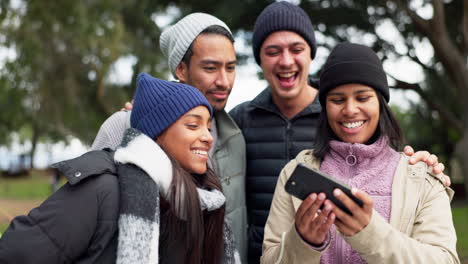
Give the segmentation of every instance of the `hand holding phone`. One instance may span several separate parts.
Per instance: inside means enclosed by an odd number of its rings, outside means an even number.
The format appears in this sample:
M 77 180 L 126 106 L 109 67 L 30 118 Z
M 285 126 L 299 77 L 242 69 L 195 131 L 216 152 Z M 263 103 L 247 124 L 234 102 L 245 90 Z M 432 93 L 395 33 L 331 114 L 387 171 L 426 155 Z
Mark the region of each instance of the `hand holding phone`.
M 321 247 L 326 238 L 331 226 L 335 220 L 335 215 L 332 211 L 331 201 L 325 201 L 325 196 L 323 193 L 319 195 L 313 194 L 308 198 L 303 201 L 297 210 L 295 217 L 295 225 L 297 231 L 302 238 L 314 247 Z M 318 209 L 323 205 L 323 211 Z
M 336 187 L 341 190 L 356 203 L 361 207 L 363 206 L 363 202 L 352 194 L 350 188 L 344 184 L 337 181 L 324 173 L 309 167 L 303 163 L 299 163 L 289 179 L 286 183 L 285 190 L 290 194 L 302 200 L 303 200 L 312 193 L 324 193 L 327 199 L 331 200 L 335 205 L 348 214 L 352 216 L 352 212 L 340 201 L 333 195 L 333 191 Z

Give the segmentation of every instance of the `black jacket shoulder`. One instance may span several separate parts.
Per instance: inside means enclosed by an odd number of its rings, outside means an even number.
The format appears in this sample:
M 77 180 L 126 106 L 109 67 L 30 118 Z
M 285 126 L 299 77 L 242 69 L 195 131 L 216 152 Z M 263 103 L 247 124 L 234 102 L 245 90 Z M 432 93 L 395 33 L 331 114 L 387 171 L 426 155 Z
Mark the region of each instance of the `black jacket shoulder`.
M 58 163 L 55 167 L 65 175 L 69 181 L 61 188 L 26 216 L 19 216 L 14 219 L 0 240 L 0 263 L 111 263 L 115 262 L 115 255 L 118 213 L 119 209 L 119 187 L 111 152 L 101 151 L 93 151 L 75 159 Z

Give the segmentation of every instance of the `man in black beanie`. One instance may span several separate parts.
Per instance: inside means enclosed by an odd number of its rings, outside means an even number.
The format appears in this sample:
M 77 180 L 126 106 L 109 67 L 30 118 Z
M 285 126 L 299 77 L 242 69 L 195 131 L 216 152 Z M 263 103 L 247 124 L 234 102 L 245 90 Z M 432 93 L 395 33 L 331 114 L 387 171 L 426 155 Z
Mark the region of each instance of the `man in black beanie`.
M 259 263 L 262 250 L 263 234 L 278 176 L 283 166 L 303 149 L 311 148 L 315 138 L 316 129 L 321 108 L 317 95 L 318 84 L 308 77 L 310 65 L 316 53 L 316 45 L 313 27 L 310 19 L 303 9 L 293 4 L 286 2 L 276 2 L 266 7 L 258 17 L 255 24 L 253 34 L 253 51 L 256 62 L 260 65 L 268 85 L 257 97 L 234 108 L 230 113 L 244 134 L 246 144 L 247 160 L 246 183 L 246 197 L 249 226 L 248 263 Z
M 310 19 L 303 9 L 293 4 L 286 2 L 276 2 L 267 6 L 257 18 L 253 32 L 253 52 L 256 61 L 260 66 L 269 85 L 258 96 L 251 101 L 242 103 L 229 112 L 243 133 L 246 143 L 247 164 L 246 173 L 246 198 L 249 227 L 248 234 L 248 264 L 259 263 L 262 252 L 263 235 L 278 176 L 282 168 L 302 150 L 313 148 L 317 130 L 318 120 L 321 108 L 318 96 L 318 82 L 313 80 L 308 77 L 310 65 L 316 54 L 316 44 L 313 27 Z M 417 161 L 426 161 L 430 166 L 437 163 L 437 158 L 426 151 L 415 154 L 411 162 L 413 164 Z M 404 149 L 407 155 L 412 155 L 413 149 Z M 435 166 L 434 173 L 440 172 L 440 167 Z

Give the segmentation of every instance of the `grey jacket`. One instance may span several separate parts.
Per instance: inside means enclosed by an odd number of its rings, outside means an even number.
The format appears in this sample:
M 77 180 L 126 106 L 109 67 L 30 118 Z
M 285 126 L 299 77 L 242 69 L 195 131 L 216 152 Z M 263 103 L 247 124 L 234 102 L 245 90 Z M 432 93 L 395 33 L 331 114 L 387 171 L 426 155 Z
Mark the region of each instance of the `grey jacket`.
M 247 217 L 245 195 L 245 171 L 246 163 L 245 143 L 244 138 L 240 130 L 230 116 L 224 111 L 217 111 L 215 115 L 218 136 L 215 147 L 213 157 L 212 157 L 216 164 L 216 172 L 219 176 L 221 180 L 223 191 L 226 197 L 226 215 L 231 224 L 234 233 L 241 258 L 243 263 L 246 263 L 247 251 Z
M 212 158 L 215 165 L 215 172 L 220 178 L 222 184 L 223 192 L 226 197 L 226 215 L 231 224 L 242 261 L 246 263 L 247 247 L 247 218 L 245 196 L 245 159 L 246 155 L 245 150 L 245 143 L 243 135 L 231 117 L 224 110 L 215 112 L 214 116 L 216 121 L 217 138 Z M 130 127 L 130 117 L 131 111 L 120 111 L 109 117 L 102 125 L 92 146 L 93 151 L 105 148 L 115 149 L 121 143 L 125 130 Z

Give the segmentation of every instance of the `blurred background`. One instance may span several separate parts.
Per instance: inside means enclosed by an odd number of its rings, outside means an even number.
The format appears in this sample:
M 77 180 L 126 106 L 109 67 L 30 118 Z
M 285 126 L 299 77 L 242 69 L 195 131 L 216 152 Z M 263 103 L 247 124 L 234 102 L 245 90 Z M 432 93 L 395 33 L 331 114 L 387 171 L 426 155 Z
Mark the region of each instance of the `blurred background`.
M 15 215 L 27 213 L 30 208 L 37 205 L 62 183 L 48 166 L 52 163 L 77 156 L 87 151 L 103 121 L 133 97 L 136 75 L 141 72 L 147 72 L 160 78 L 172 79 L 159 47 L 159 36 L 162 30 L 187 14 L 194 12 L 207 12 L 225 21 L 235 35 L 235 46 L 239 61 L 235 85 L 227 106 L 228 110 L 242 102 L 254 98 L 266 85 L 253 58 L 251 50 L 251 32 L 257 15 L 272 1 L 258 0 L 207 0 L 203 1 L 187 0 L 180 1 L 150 0 L 86 0 L 78 1 L 0 0 L 0 234 Z M 459 254 L 468 264 L 468 237 L 461 235 L 468 233 L 468 207 L 467 203 L 468 175 L 468 0 L 297 0 L 292 2 L 299 5 L 309 14 L 314 25 L 319 48 L 310 70 L 312 77 L 318 77 L 320 69 L 331 49 L 339 42 L 348 41 L 371 46 L 383 61 L 391 87 L 391 105 L 401 123 L 408 143 L 416 150 L 426 150 L 437 155 L 446 166 L 445 173 L 451 176 L 456 195 L 452 204 L 459 242 Z

